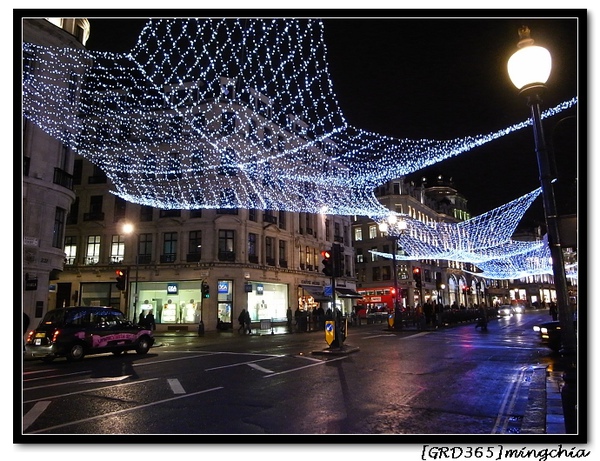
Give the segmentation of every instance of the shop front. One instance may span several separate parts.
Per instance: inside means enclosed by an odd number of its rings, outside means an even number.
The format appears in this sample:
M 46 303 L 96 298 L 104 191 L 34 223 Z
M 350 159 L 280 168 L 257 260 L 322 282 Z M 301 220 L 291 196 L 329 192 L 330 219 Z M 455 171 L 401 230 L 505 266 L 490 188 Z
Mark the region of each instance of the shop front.
M 201 287 L 201 280 L 193 281 L 161 282 L 141 282 L 137 284 L 139 302 L 134 311 L 134 295 L 132 295 L 130 310 L 134 321 L 139 321 L 140 317 L 144 317 L 151 312 L 157 324 L 184 324 L 199 323 L 202 318 Z

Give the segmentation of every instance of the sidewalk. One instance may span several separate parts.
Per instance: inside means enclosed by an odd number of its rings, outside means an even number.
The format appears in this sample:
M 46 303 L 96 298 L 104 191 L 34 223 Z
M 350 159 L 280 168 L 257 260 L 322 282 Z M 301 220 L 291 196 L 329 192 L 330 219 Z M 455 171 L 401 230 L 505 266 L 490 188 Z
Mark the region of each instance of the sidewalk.
M 547 366 L 534 367 L 531 375 L 526 397 L 527 405 L 520 430 L 521 434 L 566 434 L 565 424 L 562 403 L 561 390 L 564 383 L 561 371 L 549 371 Z M 160 338 L 177 336 L 198 337 L 198 325 L 177 325 L 163 325 L 154 332 L 158 342 L 154 346 L 160 345 Z M 257 321 L 256 328 L 252 328 L 252 336 L 263 336 L 291 334 L 285 324 L 274 324 L 268 329 L 261 329 Z M 204 333 L 199 337 L 211 340 L 229 340 L 242 336 L 235 330 L 218 331 L 212 330 Z M 437 331 L 434 329 L 421 329 L 409 326 L 402 330 L 407 331 Z M 298 332 L 294 330 L 293 334 L 303 334 L 318 333 L 315 329 L 307 332 Z M 355 330 L 361 326 L 351 326 L 350 331 Z M 384 329 L 388 329 L 386 324 L 378 324 Z

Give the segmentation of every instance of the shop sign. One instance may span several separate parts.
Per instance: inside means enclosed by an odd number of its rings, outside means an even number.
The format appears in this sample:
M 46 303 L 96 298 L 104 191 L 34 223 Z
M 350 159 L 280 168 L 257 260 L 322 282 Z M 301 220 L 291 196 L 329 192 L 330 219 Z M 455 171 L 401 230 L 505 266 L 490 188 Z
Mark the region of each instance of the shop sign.
M 37 278 L 33 278 L 35 279 L 27 279 L 25 282 L 25 289 L 26 291 L 37 290 Z
M 329 286 L 325 286 L 323 292 L 324 296 L 332 297 L 332 290 L 331 285 L 327 285 Z
M 247 294 L 248 293 L 252 292 L 252 283 L 246 283 L 244 286 L 244 290 Z
M 171 294 L 173 295 L 178 294 L 178 284 L 176 283 L 168 283 L 167 286 L 167 294 Z
M 256 294 L 259 295 L 263 295 L 264 293 L 264 288 L 263 284 L 257 284 L 256 289 Z
M 221 280 L 221 281 L 218 282 L 218 290 L 217 288 L 218 294 L 229 294 L 229 283 L 230 282 Z

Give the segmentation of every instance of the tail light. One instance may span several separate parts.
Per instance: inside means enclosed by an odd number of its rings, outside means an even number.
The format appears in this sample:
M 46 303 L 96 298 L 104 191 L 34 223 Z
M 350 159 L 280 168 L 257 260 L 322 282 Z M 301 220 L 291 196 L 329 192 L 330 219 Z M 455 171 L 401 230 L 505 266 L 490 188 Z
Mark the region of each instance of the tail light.
M 57 339 L 60 333 L 60 329 L 59 331 L 58 329 L 54 331 L 52 338 L 52 343 L 56 342 Z
M 27 335 L 26 341 L 27 343 L 31 342 L 32 339 L 34 335 L 34 330 L 30 330 Z

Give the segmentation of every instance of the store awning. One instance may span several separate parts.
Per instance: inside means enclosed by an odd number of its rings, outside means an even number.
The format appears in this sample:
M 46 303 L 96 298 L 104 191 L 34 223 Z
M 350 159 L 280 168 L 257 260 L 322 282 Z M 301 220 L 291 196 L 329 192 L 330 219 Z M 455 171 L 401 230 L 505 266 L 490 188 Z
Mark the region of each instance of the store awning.
M 323 287 L 321 286 L 309 285 L 300 285 L 301 287 L 313 297 L 316 302 L 320 302 L 331 301 L 331 297 L 325 296 L 323 293 Z
M 363 296 L 351 289 L 346 288 L 336 287 L 336 291 L 337 295 L 341 298 L 354 298 L 361 299 Z

